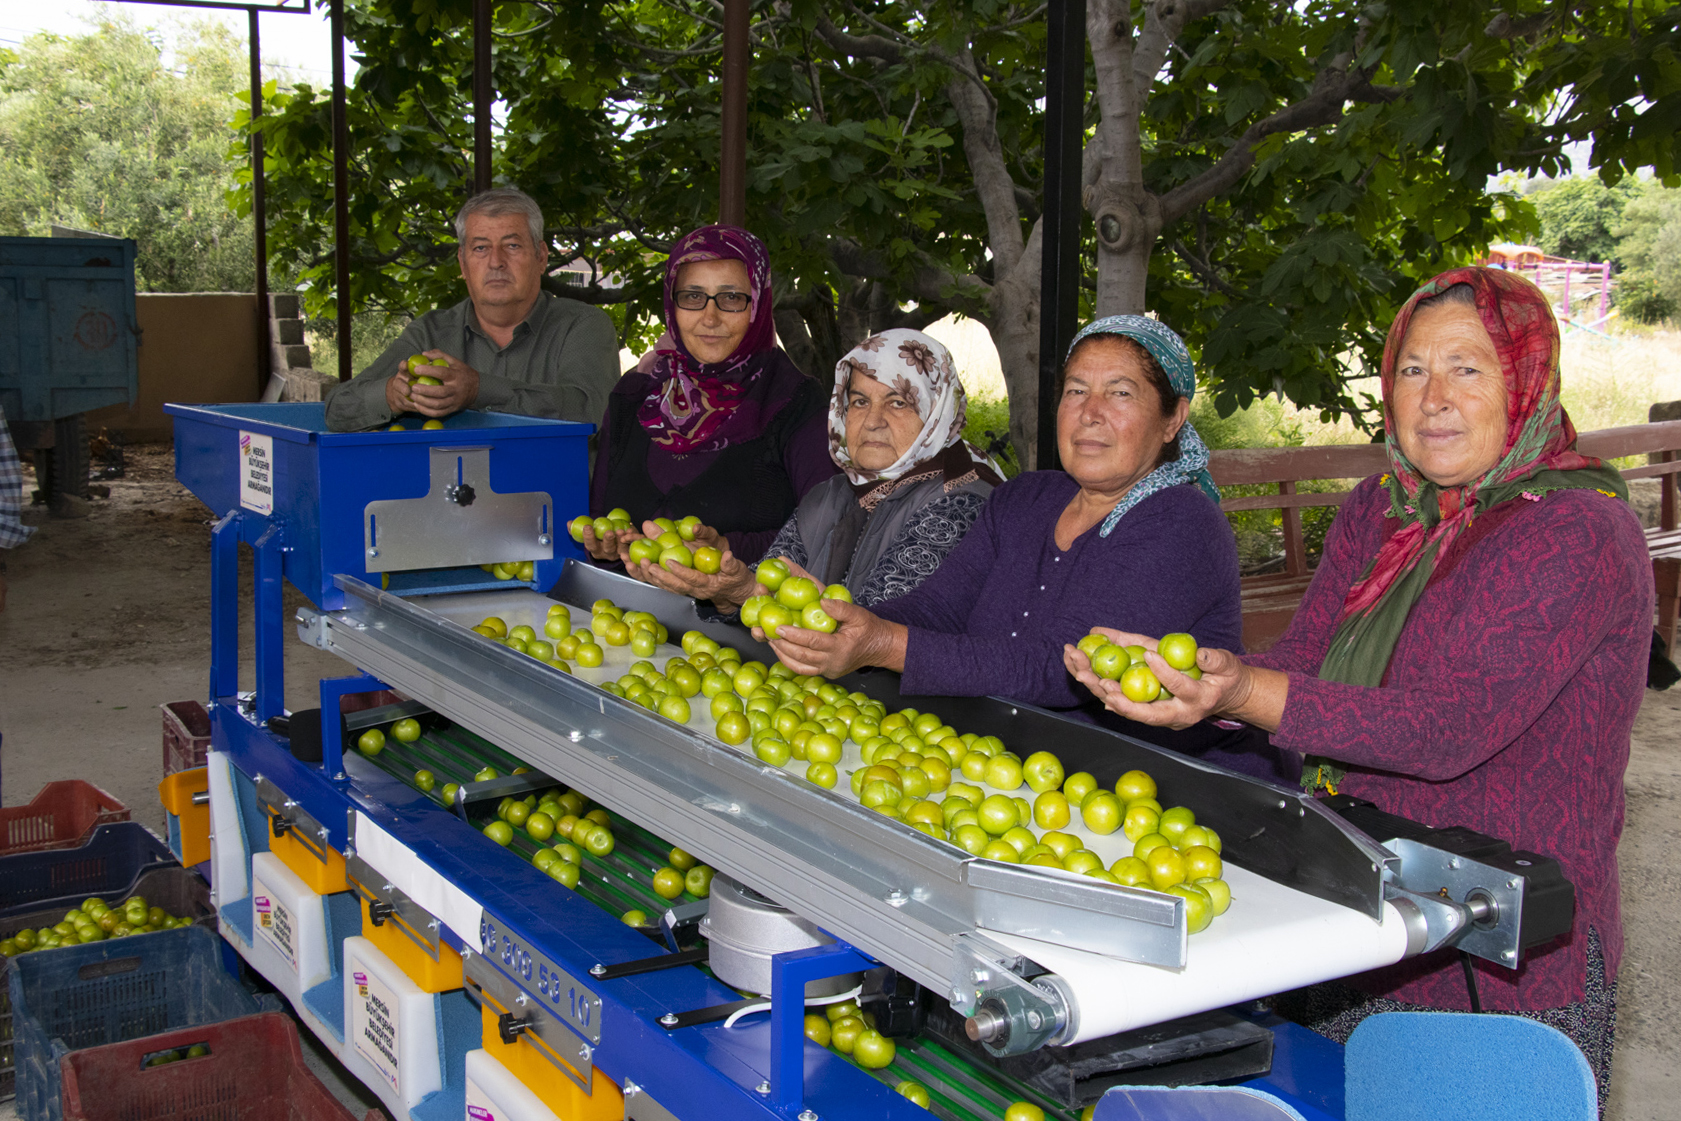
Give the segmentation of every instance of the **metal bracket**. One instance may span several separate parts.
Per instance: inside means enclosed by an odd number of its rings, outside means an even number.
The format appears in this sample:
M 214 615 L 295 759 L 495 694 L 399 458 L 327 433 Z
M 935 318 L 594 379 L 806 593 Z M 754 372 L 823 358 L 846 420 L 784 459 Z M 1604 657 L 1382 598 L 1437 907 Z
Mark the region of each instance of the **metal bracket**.
M 365 569 L 370 573 L 475 565 L 508 560 L 552 560 L 555 512 L 548 492 L 499 494 L 490 487 L 490 447 L 435 446 L 429 449 L 430 491 L 424 498 L 378 500 L 367 504 L 363 516 Z
M 518 796 L 559 785 L 556 779 L 535 771 L 528 771 L 522 774 L 501 776 L 493 779 L 460 783 L 452 809 L 462 820 L 466 820 L 468 806 L 476 803 L 499 800 L 504 797 Z
M 607 965 L 597 963 L 590 970 L 590 975 L 597 980 L 610 980 L 694 964 L 704 963 L 709 958 L 709 947 L 703 944 L 692 949 Z
M 480 954 L 473 954 L 465 960 L 465 978 L 497 1016 L 498 1033 L 503 1045 L 514 1045 L 522 1038 L 552 1065 L 587 1093 L 591 1092 L 593 1071 L 593 1045 L 545 1007 L 542 1001 L 526 992 Z
M 675 953 L 693 947 L 701 938 L 701 922 L 709 912 L 709 900 L 703 899 L 692 902 L 681 903 L 667 909 L 660 917 L 660 927 L 669 948 Z
M 1386 891 L 1392 903 L 1408 899 L 1421 913 L 1426 931 L 1421 953 L 1448 945 L 1509 968 L 1517 968 L 1523 945 L 1521 923 L 1526 879 L 1521 875 L 1411 840 L 1395 838 L 1384 844 L 1401 858 Z M 1409 955 L 1414 940 L 1409 936 Z
M 973 888 L 976 927 L 1080 949 L 1114 958 L 1167 968 L 1183 968 L 1188 950 L 1188 930 L 1184 901 L 1174 896 L 1097 881 L 1071 873 L 977 859 L 965 862 L 962 879 Z
M 391 922 L 436 962 L 440 957 L 441 921 L 417 904 L 374 867 L 356 854 L 352 834 L 350 850 L 346 858 L 346 874 L 353 890 L 368 901 L 370 922 L 376 927 Z M 356 811 L 351 811 L 352 829 Z
M 625 1121 L 678 1121 L 677 1117 L 653 1098 L 644 1087 L 629 1079 L 625 1079 L 622 1089 L 625 1108 Z
M 265 776 L 258 774 L 254 779 L 255 792 L 259 802 L 269 813 L 270 830 L 273 837 L 278 838 L 290 833 L 315 857 L 325 863 L 331 850 L 328 830 Z
M 1063 1044 L 1076 1033 L 1079 1021 L 1077 1004 L 1068 985 L 1032 960 L 977 934 L 963 934 L 954 938 L 954 967 L 951 991 L 951 1006 L 967 1018 L 966 1029 L 971 1039 L 983 1044 L 990 1053 L 1000 1057 L 1024 1053 L 1043 1046 Z
M 533 948 L 520 936 L 502 925 L 501 920 L 486 912 L 481 917 L 479 937 L 483 953 L 463 958 L 502 975 L 507 983 L 530 993 L 536 1003 L 576 1033 L 597 1044 L 601 1041 L 601 999 L 592 989 L 561 969 L 540 951 Z

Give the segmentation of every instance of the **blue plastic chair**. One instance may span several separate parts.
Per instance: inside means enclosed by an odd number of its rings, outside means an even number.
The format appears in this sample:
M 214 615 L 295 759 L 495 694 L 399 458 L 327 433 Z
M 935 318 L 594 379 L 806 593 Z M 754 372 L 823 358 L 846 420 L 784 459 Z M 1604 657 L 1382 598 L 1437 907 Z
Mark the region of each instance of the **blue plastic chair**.
M 1377 1014 L 1360 1023 L 1346 1047 L 1346 1121 L 1436 1121 L 1445 1116 L 1475 1118 L 1479 1121 L 1598 1121 L 1596 1081 L 1582 1053 L 1566 1035 L 1537 1021 L 1510 1015 L 1456 1013 L 1402 1012 Z
M 1096 1104 L 1092 1121 L 1304 1121 L 1301 1113 L 1270 1094 L 1245 1087 L 1197 1087 L 1121 1086 L 1110 1089 Z

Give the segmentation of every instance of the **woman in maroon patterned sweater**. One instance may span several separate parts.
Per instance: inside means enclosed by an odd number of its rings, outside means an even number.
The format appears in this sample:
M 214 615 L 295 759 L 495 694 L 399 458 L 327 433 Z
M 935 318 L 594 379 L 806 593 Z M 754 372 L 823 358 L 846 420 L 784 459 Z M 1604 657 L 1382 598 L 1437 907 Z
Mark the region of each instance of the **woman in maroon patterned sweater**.
M 1138 706 L 1093 674 L 1084 655 L 1069 647 L 1068 667 L 1114 711 L 1135 720 L 1184 727 L 1214 715 L 1238 718 L 1271 732 L 1273 744 L 1309 757 L 1303 784 L 1330 785 L 1429 826 L 1467 826 L 1559 860 L 1576 888 L 1573 933 L 1532 953 L 1515 972 L 1477 960 L 1475 979 L 1482 1008 L 1541 1018 L 1576 1039 L 1606 1094 L 1622 941 L 1616 849 L 1624 818 L 1623 775 L 1642 694 L 1653 612 L 1653 585 L 1640 524 L 1625 504 L 1626 488 L 1616 471 L 1574 452 L 1575 432 L 1558 401 L 1559 333 L 1549 303 L 1531 283 L 1503 270 L 1459 269 L 1439 276 L 1413 297 L 1390 330 L 1381 372 L 1391 472 L 1361 482 L 1337 516 L 1315 577 L 1288 632 L 1268 653 L 1241 658 L 1223 650 L 1199 651 L 1200 682 L 1148 658 L 1176 700 Z M 1367 1014 L 1400 1008 L 1469 1009 L 1471 996 L 1454 952 L 1443 951 L 1278 1000 L 1281 1010 L 1340 1040 Z

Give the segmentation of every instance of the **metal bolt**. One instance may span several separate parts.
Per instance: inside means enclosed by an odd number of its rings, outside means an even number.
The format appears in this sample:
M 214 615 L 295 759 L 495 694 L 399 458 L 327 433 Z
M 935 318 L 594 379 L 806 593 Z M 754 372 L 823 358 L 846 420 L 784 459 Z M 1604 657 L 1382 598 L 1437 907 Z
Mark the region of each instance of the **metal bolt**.
M 798 1121 L 819 1121 L 817 1112 L 807 1109 L 802 1111 L 798 1116 Z
M 659 1018 L 659 1023 L 668 1027 L 676 1025 L 680 1018 L 674 1013 L 666 1013 Z
M 887 899 L 894 902 L 904 901 L 905 897 L 905 893 L 902 889 L 894 888 L 888 892 Z
M 552 544 L 552 537 L 547 534 L 542 534 L 537 538 L 539 546 L 548 546 Z
M 526 993 L 521 991 L 516 994 L 515 1003 L 523 1007 L 529 1003 L 529 999 Z
M 334 777 L 335 781 L 339 781 L 342 782 L 347 780 L 347 774 L 342 771 L 336 773 Z
M 584 1043 L 579 1043 L 579 1056 L 582 1061 L 590 1061 L 593 1057 L 593 1048 L 590 1044 Z
M 990 976 L 985 969 L 973 969 L 970 973 L 970 979 L 973 983 L 980 984 L 986 982 Z
M 606 969 L 605 964 L 597 963 L 592 965 L 589 971 L 592 976 L 599 977 L 606 973 Z
M 1510 889 L 1518 889 L 1520 881 L 1516 878 L 1511 878 L 1506 881 L 1506 886 Z
M 368 557 L 375 557 L 379 556 L 379 551 L 377 547 L 369 547 L 367 551 Z
M 1458 870 L 1461 866 L 1461 862 L 1459 858 L 1455 857 L 1449 860 L 1448 865 L 1450 869 Z
M 427 925 L 428 929 L 434 931 L 440 930 L 441 926 L 440 920 L 433 918 Z
M 633 1097 L 640 1093 L 642 1089 L 638 1084 L 628 1079 L 626 1079 L 623 1085 L 622 1093 L 623 1097 L 628 1098 Z
M 1026 1014 L 1027 1023 L 1030 1028 L 1037 1029 L 1041 1026 L 1042 1020 L 1040 1013 L 1036 1010 L 1029 1010 Z
M 1512 949 L 1507 949 L 1502 952 L 1502 956 L 1503 960 L 1510 961 L 1515 960 L 1517 955 L 1516 951 Z
M 318 828 L 317 835 L 321 840 L 326 841 L 329 836 L 329 831 L 325 826 Z
M 767 1080 L 759 1083 L 755 1088 L 756 1092 L 762 1095 L 768 1095 L 771 1089 L 770 1084 Z
M 1276 804 L 1278 809 L 1283 810 L 1287 809 L 1287 802 L 1281 798 Z
M 955 987 L 951 990 L 952 996 L 953 1002 L 960 1002 L 964 1000 L 966 995 L 963 989 Z
M 584 733 L 580 730 L 574 729 L 569 734 L 569 738 L 571 742 L 578 743 L 584 739 Z

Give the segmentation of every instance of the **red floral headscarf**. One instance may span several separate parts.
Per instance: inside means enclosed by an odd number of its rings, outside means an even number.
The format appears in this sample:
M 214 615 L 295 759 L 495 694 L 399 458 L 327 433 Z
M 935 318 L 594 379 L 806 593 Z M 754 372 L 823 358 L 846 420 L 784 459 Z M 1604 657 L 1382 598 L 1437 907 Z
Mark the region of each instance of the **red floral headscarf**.
M 1396 318 L 1388 334 L 1381 372 L 1387 448 L 1392 470 L 1385 478 L 1392 498 L 1389 514 L 1402 522 L 1346 596 L 1341 621 L 1321 669 L 1320 677 L 1354 684 L 1379 685 L 1407 617 L 1452 541 L 1482 512 L 1521 495 L 1532 500 L 1557 489 L 1592 488 L 1626 499 L 1626 487 L 1617 471 L 1575 451 L 1576 431 L 1560 402 L 1559 329 L 1548 298 L 1529 280 L 1505 270 L 1471 267 L 1443 272 L 1414 294 Z M 1398 442 L 1392 404 L 1399 353 L 1420 302 L 1462 283 L 1472 287 L 1476 310 L 1498 353 L 1506 386 L 1508 417 L 1503 457 L 1488 473 L 1462 486 L 1440 487 L 1423 476 L 1403 453 Z

